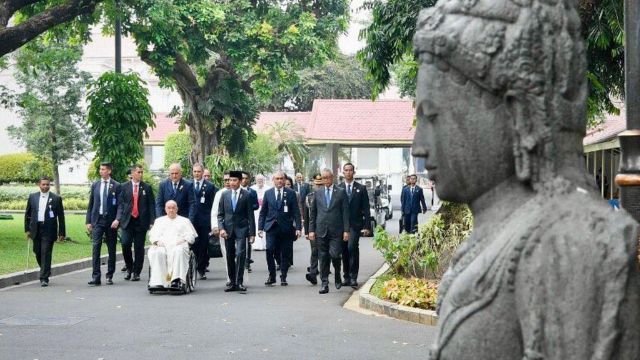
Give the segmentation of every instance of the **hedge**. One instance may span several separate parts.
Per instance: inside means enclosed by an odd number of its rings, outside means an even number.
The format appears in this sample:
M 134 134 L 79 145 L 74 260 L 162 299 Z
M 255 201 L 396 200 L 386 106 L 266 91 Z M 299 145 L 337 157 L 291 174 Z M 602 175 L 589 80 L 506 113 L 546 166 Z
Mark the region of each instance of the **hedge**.
M 27 153 L 15 153 L 13 154 L 0 155 L 0 184 L 4 184 L 14 182 L 35 182 L 43 175 L 52 177 L 52 167 L 51 163 L 37 160 L 34 155 Z
M 0 186 L 0 209 L 7 210 L 21 210 L 25 209 L 29 194 L 38 191 L 38 187 L 35 185 L 4 185 Z M 90 192 L 90 185 L 81 186 L 63 185 L 61 188 L 61 195 L 63 198 L 63 203 L 66 210 L 86 210 Z

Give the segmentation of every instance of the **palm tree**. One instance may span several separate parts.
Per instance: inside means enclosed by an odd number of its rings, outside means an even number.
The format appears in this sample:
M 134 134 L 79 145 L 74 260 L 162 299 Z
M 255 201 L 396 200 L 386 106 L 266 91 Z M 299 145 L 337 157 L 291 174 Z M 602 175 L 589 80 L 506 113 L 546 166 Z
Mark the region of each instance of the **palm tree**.
M 267 125 L 267 133 L 274 142 L 278 150 L 281 154 L 281 166 L 285 156 L 289 157 L 293 164 L 295 172 L 299 172 L 303 169 L 309 150 L 308 146 L 305 143 L 301 128 L 291 119 L 286 119 L 288 120 Z

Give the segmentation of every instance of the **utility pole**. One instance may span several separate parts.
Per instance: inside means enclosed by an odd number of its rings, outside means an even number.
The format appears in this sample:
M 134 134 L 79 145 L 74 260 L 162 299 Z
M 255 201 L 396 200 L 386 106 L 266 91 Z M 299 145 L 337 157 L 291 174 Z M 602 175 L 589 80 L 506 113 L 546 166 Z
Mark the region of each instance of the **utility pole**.
M 121 25 L 120 6 L 119 1 L 115 0 L 115 8 L 116 12 L 115 23 L 115 69 L 116 73 L 122 73 L 121 64 Z
M 615 179 L 616 183 L 620 188 L 620 198 L 621 206 L 631 214 L 636 220 L 640 222 L 640 2 L 636 0 L 624 0 L 625 51 L 625 82 L 626 130 L 619 135 L 621 150 L 621 158 L 619 172 Z

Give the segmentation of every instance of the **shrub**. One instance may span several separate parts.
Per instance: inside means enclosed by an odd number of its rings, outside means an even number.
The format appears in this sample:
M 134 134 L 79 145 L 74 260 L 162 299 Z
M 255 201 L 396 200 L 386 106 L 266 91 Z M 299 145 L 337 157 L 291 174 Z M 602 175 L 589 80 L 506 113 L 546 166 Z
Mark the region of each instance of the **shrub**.
M 381 227 L 376 228 L 374 236 L 374 247 L 381 252 L 385 260 L 390 266 L 392 273 L 404 276 L 411 276 L 424 278 L 429 277 L 440 277 L 447 268 L 456 249 L 469 235 L 472 229 L 472 214 L 466 205 L 444 202 L 437 214 L 433 215 L 426 223 L 419 226 L 417 234 L 409 234 L 404 232 L 397 236 L 391 236 Z
M 37 160 L 35 156 L 29 153 L 16 153 L 14 154 L 0 155 L 0 184 L 14 182 L 36 182 L 42 175 L 52 176 L 52 167 L 50 162 L 41 161 Z
M 180 164 L 183 170 L 183 174 L 189 175 L 191 172 L 190 156 L 192 149 L 191 140 L 188 133 L 184 132 L 177 132 L 168 135 L 165 141 L 165 151 L 164 166 L 167 170 L 172 163 L 176 163 Z
M 435 310 L 437 301 L 437 282 L 411 277 L 413 278 L 393 278 L 384 282 L 382 288 L 382 298 L 406 306 L 424 309 Z

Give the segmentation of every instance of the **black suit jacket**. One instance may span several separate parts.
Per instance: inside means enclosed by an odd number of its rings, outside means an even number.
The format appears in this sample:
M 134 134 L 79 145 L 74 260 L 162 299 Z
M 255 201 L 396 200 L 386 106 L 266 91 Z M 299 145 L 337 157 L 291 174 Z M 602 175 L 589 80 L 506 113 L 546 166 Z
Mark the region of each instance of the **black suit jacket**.
M 64 210 L 62 199 L 61 197 L 53 193 L 49 192 L 49 195 L 44 216 L 44 223 L 41 229 L 46 237 L 52 241 L 56 239 L 57 236 L 66 236 L 66 232 Z M 30 194 L 25 212 L 24 223 L 25 232 L 30 232 L 32 240 L 35 237 L 37 232 L 40 192 Z
M 309 184 L 303 181 L 300 185 L 300 191 L 298 191 L 298 183 L 296 182 L 293 186 L 293 188 L 299 196 L 300 201 L 302 202 L 311 191 L 311 188 Z
M 349 209 L 349 205 L 347 196 L 345 191 L 339 187 L 333 186 L 331 200 L 330 204 L 327 206 L 325 199 L 325 192 L 326 188 L 324 186 L 314 192 L 314 197 L 310 207 L 309 232 L 315 232 L 317 237 L 325 237 L 329 235 L 333 237 L 342 237 L 342 232 L 350 232 Z
M 155 220 L 154 195 L 151 186 L 143 182 L 139 182 L 138 199 L 138 207 L 140 226 L 144 229 L 148 229 L 153 224 Z M 120 185 L 120 191 L 118 201 L 118 208 L 116 218 L 119 222 L 121 228 L 127 228 L 129 224 L 133 207 L 133 185 L 131 181 L 125 183 Z
M 359 231 L 364 228 L 370 230 L 371 225 L 370 216 L 370 207 L 368 193 L 366 187 L 358 182 L 354 181 L 352 187 L 352 195 L 349 201 L 349 209 L 350 225 L 352 229 Z M 346 183 L 341 183 L 340 186 L 347 194 Z
M 95 226 L 99 219 L 100 205 L 100 190 L 102 179 L 92 183 L 85 223 Z M 112 179 L 109 181 L 106 202 L 106 213 L 108 222 L 112 222 L 116 219 L 118 204 L 118 197 L 120 189 L 120 184 Z
M 233 210 L 232 201 L 233 190 L 229 189 L 222 196 L 220 200 L 218 214 L 218 220 L 219 228 L 223 229 L 231 236 L 233 235 L 237 239 L 247 238 L 251 236 L 255 236 L 255 222 L 253 206 L 253 200 L 248 191 L 242 189 L 238 189 L 239 192 L 235 211 Z
M 301 214 L 298 205 L 297 195 L 292 189 L 282 188 L 282 198 L 279 204 L 277 201 L 276 188 L 271 188 L 265 192 L 260 212 L 258 229 L 269 232 L 278 228 L 284 232 L 288 232 L 297 230 L 301 230 Z M 285 205 L 287 211 L 285 213 Z
M 156 199 L 156 217 L 167 215 L 164 208 L 167 201 L 172 200 L 176 201 L 178 208 L 178 215 L 188 218 L 193 223 L 195 219 L 196 205 L 193 183 L 184 179 L 180 180 L 177 186 L 177 190 L 174 195 L 172 181 L 169 179 L 160 182 L 158 196 Z
M 196 208 L 193 225 L 199 227 L 206 227 L 210 232 L 211 228 L 211 211 L 215 195 L 218 190 L 211 182 L 202 179 L 200 189 L 197 193 L 195 190 L 195 179 L 193 182 L 193 186 L 196 205 Z

